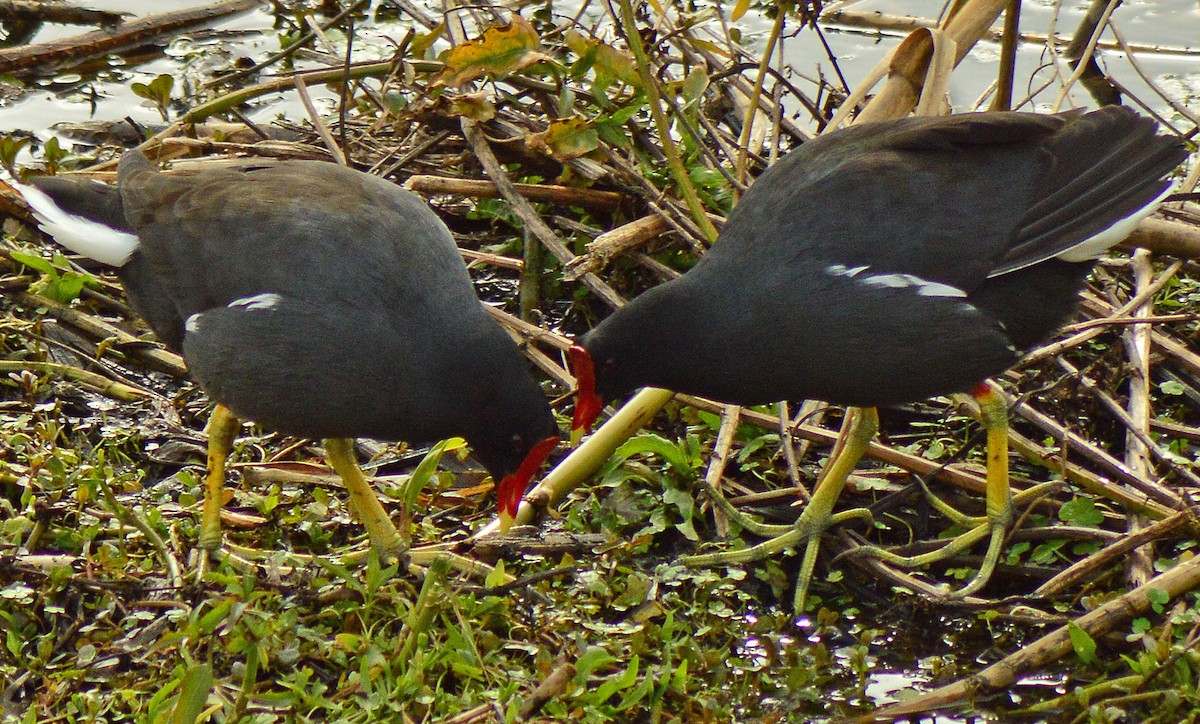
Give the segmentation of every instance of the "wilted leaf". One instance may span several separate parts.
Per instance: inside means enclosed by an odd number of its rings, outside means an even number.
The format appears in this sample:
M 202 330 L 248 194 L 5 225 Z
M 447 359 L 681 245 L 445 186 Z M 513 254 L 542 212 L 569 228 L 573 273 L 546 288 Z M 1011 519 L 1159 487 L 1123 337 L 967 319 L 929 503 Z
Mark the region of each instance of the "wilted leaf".
M 588 38 L 576 31 L 572 30 L 565 33 L 564 38 L 569 49 L 580 57 L 572 67 L 572 72 L 575 77 L 580 77 L 590 69 L 594 69 L 596 76 L 596 85 L 601 88 L 607 87 L 614 79 L 636 88 L 641 88 L 640 77 L 631 56 L 608 45 L 597 39 Z
M 445 32 L 445 23 L 440 23 L 428 33 L 422 34 L 417 34 L 409 46 L 413 57 L 418 58 L 424 58 L 429 50 L 437 40 Z
M 450 99 L 449 109 L 451 114 L 457 117 L 466 117 L 479 122 L 485 122 L 495 117 L 496 113 L 495 107 L 488 98 L 486 93 L 461 94 Z
M 445 56 L 445 68 L 434 78 L 434 85 L 456 87 L 485 75 L 503 76 L 551 58 L 540 52 L 540 38 L 530 23 L 518 15 L 514 15 L 511 22 L 502 26 L 495 26 L 486 30 L 481 37 L 451 49 Z
M 569 118 L 569 119 L 552 122 L 549 128 L 544 132 L 532 135 L 529 139 L 530 147 L 544 152 L 559 160 L 565 161 L 582 156 L 599 147 L 599 135 L 595 127 L 583 118 Z
M 709 79 L 708 75 L 702 67 L 695 67 L 688 74 L 681 87 L 681 94 L 690 104 L 700 98 L 709 85 Z

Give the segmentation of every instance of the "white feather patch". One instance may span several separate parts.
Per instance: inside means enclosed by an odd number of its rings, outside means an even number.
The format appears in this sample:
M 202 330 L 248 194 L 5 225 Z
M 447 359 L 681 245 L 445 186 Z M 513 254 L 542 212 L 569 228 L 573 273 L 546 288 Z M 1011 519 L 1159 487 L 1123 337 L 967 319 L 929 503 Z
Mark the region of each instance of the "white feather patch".
M 185 331 L 189 333 L 198 333 L 200 329 L 199 322 L 201 316 L 200 312 L 189 316 L 185 321 Z
M 1091 261 L 1104 254 L 1107 250 L 1125 240 L 1134 230 L 1139 223 L 1153 213 L 1165 198 L 1175 190 L 1176 184 L 1172 183 L 1155 199 L 1129 216 L 1118 221 L 1106 229 L 1056 256 L 1066 262 L 1082 262 Z
M 883 288 L 912 288 L 920 296 L 963 298 L 967 297 L 967 293 L 963 290 L 948 284 L 928 280 L 909 274 L 898 273 L 865 275 L 861 274 L 870 268 L 866 265 L 849 268 L 840 263 L 826 267 L 825 271 L 832 275 L 852 278 L 865 285 Z
M 104 264 L 116 267 L 123 266 L 137 248 L 139 241 L 136 235 L 114 229 L 101 223 L 76 215 L 69 214 L 56 204 L 47 194 L 33 186 L 14 185 L 31 207 L 41 229 L 58 243 L 70 250 Z
M 267 310 L 272 308 L 282 301 L 282 297 L 278 294 L 268 292 L 234 300 L 227 305 L 228 308 L 243 307 L 249 310 Z

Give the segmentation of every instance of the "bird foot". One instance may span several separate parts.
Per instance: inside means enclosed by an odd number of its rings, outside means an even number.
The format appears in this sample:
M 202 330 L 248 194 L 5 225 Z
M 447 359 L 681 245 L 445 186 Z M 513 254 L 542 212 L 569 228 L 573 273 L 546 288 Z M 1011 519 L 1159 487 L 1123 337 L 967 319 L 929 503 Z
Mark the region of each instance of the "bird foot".
M 949 592 L 948 599 L 959 599 L 976 593 L 987 584 L 999 560 L 1008 529 L 1012 521 L 1014 508 L 1044 496 L 1060 487 L 1060 483 L 1054 482 L 1038 484 L 1013 496 L 1007 504 L 983 516 L 967 516 L 940 499 L 919 480 L 923 492 L 934 507 L 958 526 L 968 529 L 936 549 L 919 555 L 905 556 L 878 546 L 864 545 L 839 554 L 831 563 L 845 556 L 861 556 L 875 559 L 896 567 L 909 569 L 923 567 L 952 559 L 966 552 L 986 537 L 990 540 L 979 570 L 963 587 Z
M 690 567 L 708 567 L 743 564 L 763 560 L 804 544 L 804 551 L 800 572 L 797 579 L 793 605 L 798 614 L 805 610 L 808 589 L 811 581 L 819 548 L 821 534 L 831 526 L 853 519 L 873 520 L 871 512 L 865 508 L 852 509 L 833 514 L 820 515 L 814 512 L 816 508 L 810 505 L 793 525 L 769 525 L 753 520 L 729 504 L 720 493 L 707 486 L 707 491 L 713 503 L 746 530 L 756 535 L 769 536 L 769 539 L 749 548 L 688 556 L 681 559 L 682 563 Z

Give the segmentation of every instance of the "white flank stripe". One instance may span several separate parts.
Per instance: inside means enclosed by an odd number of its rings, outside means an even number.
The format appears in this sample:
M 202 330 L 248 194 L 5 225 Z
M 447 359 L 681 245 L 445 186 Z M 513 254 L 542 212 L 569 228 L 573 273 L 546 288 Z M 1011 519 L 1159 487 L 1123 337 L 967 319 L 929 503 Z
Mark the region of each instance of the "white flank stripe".
M 68 213 L 61 208 L 47 195 L 36 187 L 14 184 L 15 188 L 19 191 L 32 208 L 42 230 L 67 249 L 109 266 L 119 267 L 125 264 L 138 246 L 138 236 L 114 229 L 101 223 Z
M 1084 262 L 1093 260 L 1104 254 L 1107 250 L 1125 240 L 1142 220 L 1148 217 L 1156 210 L 1163 200 L 1175 190 L 1177 184 L 1171 183 L 1158 197 L 1129 216 L 1118 221 L 1103 231 L 1085 240 L 1079 244 L 1057 255 L 1059 259 L 1069 262 Z
M 189 316 L 185 321 L 185 331 L 191 333 L 198 333 L 200 328 L 199 326 L 200 312 Z
M 963 298 L 967 297 L 967 293 L 961 289 L 947 284 L 928 280 L 909 274 L 898 273 L 858 276 L 869 268 L 865 265 L 851 268 L 841 264 L 836 264 L 826 267 L 825 271 L 831 275 L 849 277 L 865 285 L 883 288 L 913 288 L 919 296 Z
M 267 310 L 277 305 L 283 299 L 279 294 L 267 292 L 235 300 L 227 304 L 227 308 L 243 307 L 249 310 Z

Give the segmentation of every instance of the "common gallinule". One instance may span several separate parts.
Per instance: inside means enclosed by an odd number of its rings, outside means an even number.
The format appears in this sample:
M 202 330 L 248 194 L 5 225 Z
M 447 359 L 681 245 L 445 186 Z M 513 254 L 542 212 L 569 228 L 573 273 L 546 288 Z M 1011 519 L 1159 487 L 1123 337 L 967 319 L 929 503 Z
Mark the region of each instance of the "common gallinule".
M 988 434 L 987 521 L 934 555 L 905 559 L 876 550 L 875 554 L 897 562 L 925 564 L 954 553 L 991 534 L 984 565 L 964 592 L 982 588 L 997 560 L 1012 506 L 1008 485 L 1005 405 L 983 380 L 1006 370 L 1027 350 L 1057 330 L 1072 311 L 1092 259 L 1121 240 L 1158 205 L 1171 186 L 1166 177 L 1187 155 L 1180 140 L 1158 135 L 1156 123 L 1120 106 L 1091 112 L 1044 115 L 1012 112 L 914 118 L 856 126 L 810 140 L 763 173 L 734 209 L 713 248 L 685 275 L 645 292 L 590 331 L 571 353 L 580 388 L 572 436 L 591 426 L 602 403 L 646 385 L 743 405 L 809 398 L 852 406 L 844 452 L 832 459 L 801 517 L 785 534 L 744 551 L 691 557 L 690 564 L 745 563 L 806 541 L 795 603 L 802 609 L 821 531 L 838 518 L 830 514 L 843 485 L 877 429 L 876 407 L 908 403 L 936 395 L 974 391 Z M 781 526 L 755 526 L 774 535 Z
M 420 198 L 382 179 L 337 165 L 313 161 L 244 162 L 225 168 L 161 175 L 140 151 L 129 151 L 120 159 L 117 186 L 45 177 L 21 189 L 46 231 L 67 248 L 116 267 L 133 306 L 167 346 L 182 353 L 193 376 L 217 404 L 209 424 L 208 472 L 199 543 L 210 550 L 219 546 L 224 464 L 243 417 L 288 434 L 323 439 L 329 461 L 342 478 L 373 545 L 388 555 L 402 552 L 403 542 L 354 459 L 352 437 L 423 442 L 462 435 L 497 483 L 501 515 L 513 513 L 528 482 L 557 443 L 560 434 L 544 394 L 530 374 L 516 344 L 487 313 L 478 298 L 449 230 Z

